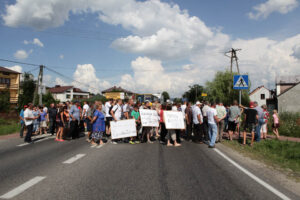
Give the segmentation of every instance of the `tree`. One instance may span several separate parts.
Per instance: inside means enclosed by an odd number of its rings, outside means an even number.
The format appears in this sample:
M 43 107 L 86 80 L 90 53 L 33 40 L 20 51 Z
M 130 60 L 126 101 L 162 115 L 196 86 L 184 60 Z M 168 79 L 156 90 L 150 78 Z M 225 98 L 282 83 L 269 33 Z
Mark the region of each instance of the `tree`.
M 4 111 L 8 111 L 10 107 L 10 93 L 8 89 L 1 91 L 0 92 L 0 112 Z
M 209 82 L 209 80 L 206 84 L 206 88 L 208 95 L 208 100 L 211 101 L 219 102 L 220 101 L 227 105 L 228 105 L 232 104 L 233 100 L 238 100 L 239 98 L 239 91 L 233 89 L 233 75 L 235 75 L 238 73 L 231 74 L 231 72 L 227 71 L 223 72 L 217 72 L 213 81 Z M 248 93 L 249 93 L 249 90 L 246 90 L 242 91 L 242 104 L 247 105 L 250 101 Z
M 162 95 L 165 102 L 167 100 L 170 99 L 170 97 L 168 93 L 169 92 L 164 91 L 163 93 L 162 91 Z
M 24 107 L 24 105 L 28 104 L 28 103 L 32 102 L 35 88 L 35 83 L 33 79 L 31 78 L 32 74 L 28 73 L 24 73 L 24 79 L 20 84 L 20 93 L 18 102 L 19 108 L 20 109 Z
M 199 100 L 200 101 L 206 100 L 205 99 L 205 97 L 202 97 L 201 94 L 205 92 L 205 88 L 203 86 L 196 84 L 188 87 L 191 88 L 183 94 L 182 97 L 187 99 L 189 102 L 193 102 L 194 103 Z

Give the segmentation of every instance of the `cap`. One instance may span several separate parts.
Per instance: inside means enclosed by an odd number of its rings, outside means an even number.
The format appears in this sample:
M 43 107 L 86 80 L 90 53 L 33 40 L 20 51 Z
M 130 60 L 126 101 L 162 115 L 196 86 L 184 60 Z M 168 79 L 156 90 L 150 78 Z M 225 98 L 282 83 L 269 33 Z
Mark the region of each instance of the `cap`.
M 254 102 L 251 101 L 249 104 L 249 107 L 252 108 L 254 107 Z
M 196 105 L 200 105 L 202 104 L 198 101 L 197 100 Z
M 24 104 L 24 108 L 27 108 L 29 106 L 25 105 Z

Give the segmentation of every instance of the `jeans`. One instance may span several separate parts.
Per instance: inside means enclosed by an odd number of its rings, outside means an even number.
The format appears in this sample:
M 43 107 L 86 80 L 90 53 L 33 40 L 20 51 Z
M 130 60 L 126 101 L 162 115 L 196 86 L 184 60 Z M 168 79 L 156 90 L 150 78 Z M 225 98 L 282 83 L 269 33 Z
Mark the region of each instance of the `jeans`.
M 25 127 L 25 123 L 21 123 L 20 136 L 21 137 L 23 137 Z
M 255 129 L 255 141 L 259 142 L 260 141 L 261 133 L 261 128 L 264 123 L 264 119 L 260 119 L 259 118 L 258 123 Z
M 31 142 L 32 131 L 33 129 L 33 124 L 26 126 L 27 130 L 27 131 L 24 141 L 27 142 Z
M 208 123 L 208 131 L 210 139 L 209 147 L 210 146 L 214 146 L 215 144 L 217 133 L 217 125 L 215 124 Z
M 222 141 L 223 132 L 224 126 L 224 120 L 222 120 L 218 122 L 218 130 L 217 139 L 216 140 L 220 142 Z

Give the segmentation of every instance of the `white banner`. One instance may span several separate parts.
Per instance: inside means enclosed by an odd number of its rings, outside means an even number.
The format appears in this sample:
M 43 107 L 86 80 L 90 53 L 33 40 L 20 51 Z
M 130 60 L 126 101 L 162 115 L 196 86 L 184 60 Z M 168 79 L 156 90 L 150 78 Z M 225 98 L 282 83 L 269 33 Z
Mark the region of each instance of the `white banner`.
M 134 119 L 130 119 L 130 120 L 110 121 L 111 131 L 111 135 L 112 139 L 124 138 L 129 137 L 133 137 L 137 135 L 136 130 L 136 124 Z
M 141 119 L 141 123 L 143 127 L 158 127 L 159 125 L 159 121 L 158 114 L 156 110 L 142 109 L 139 110 Z
M 183 112 L 171 111 L 163 111 L 164 117 L 166 129 L 185 129 L 184 119 L 182 113 Z

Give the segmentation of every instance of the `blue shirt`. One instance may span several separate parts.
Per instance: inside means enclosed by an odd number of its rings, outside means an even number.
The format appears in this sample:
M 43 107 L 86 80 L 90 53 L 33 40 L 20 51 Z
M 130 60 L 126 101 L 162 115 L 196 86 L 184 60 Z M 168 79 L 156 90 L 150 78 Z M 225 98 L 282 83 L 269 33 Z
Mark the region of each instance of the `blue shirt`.
M 24 111 L 23 108 L 20 112 L 20 115 L 18 115 L 24 119 Z M 22 120 L 20 120 L 20 123 L 23 124 L 25 122 Z
M 46 116 L 47 114 L 44 110 L 41 114 L 40 112 L 40 117 L 41 121 L 45 121 L 46 120 Z
M 101 112 L 97 110 L 94 113 L 94 117 L 97 117 L 96 121 L 94 121 L 93 126 L 93 132 L 104 132 L 105 130 L 105 120 L 104 120 L 105 118 L 102 112 Z
M 80 111 L 76 105 L 73 105 L 71 108 L 69 113 L 71 114 L 69 115 L 72 115 L 75 119 L 79 121 L 80 119 Z M 72 118 L 70 117 L 70 121 L 72 121 Z

